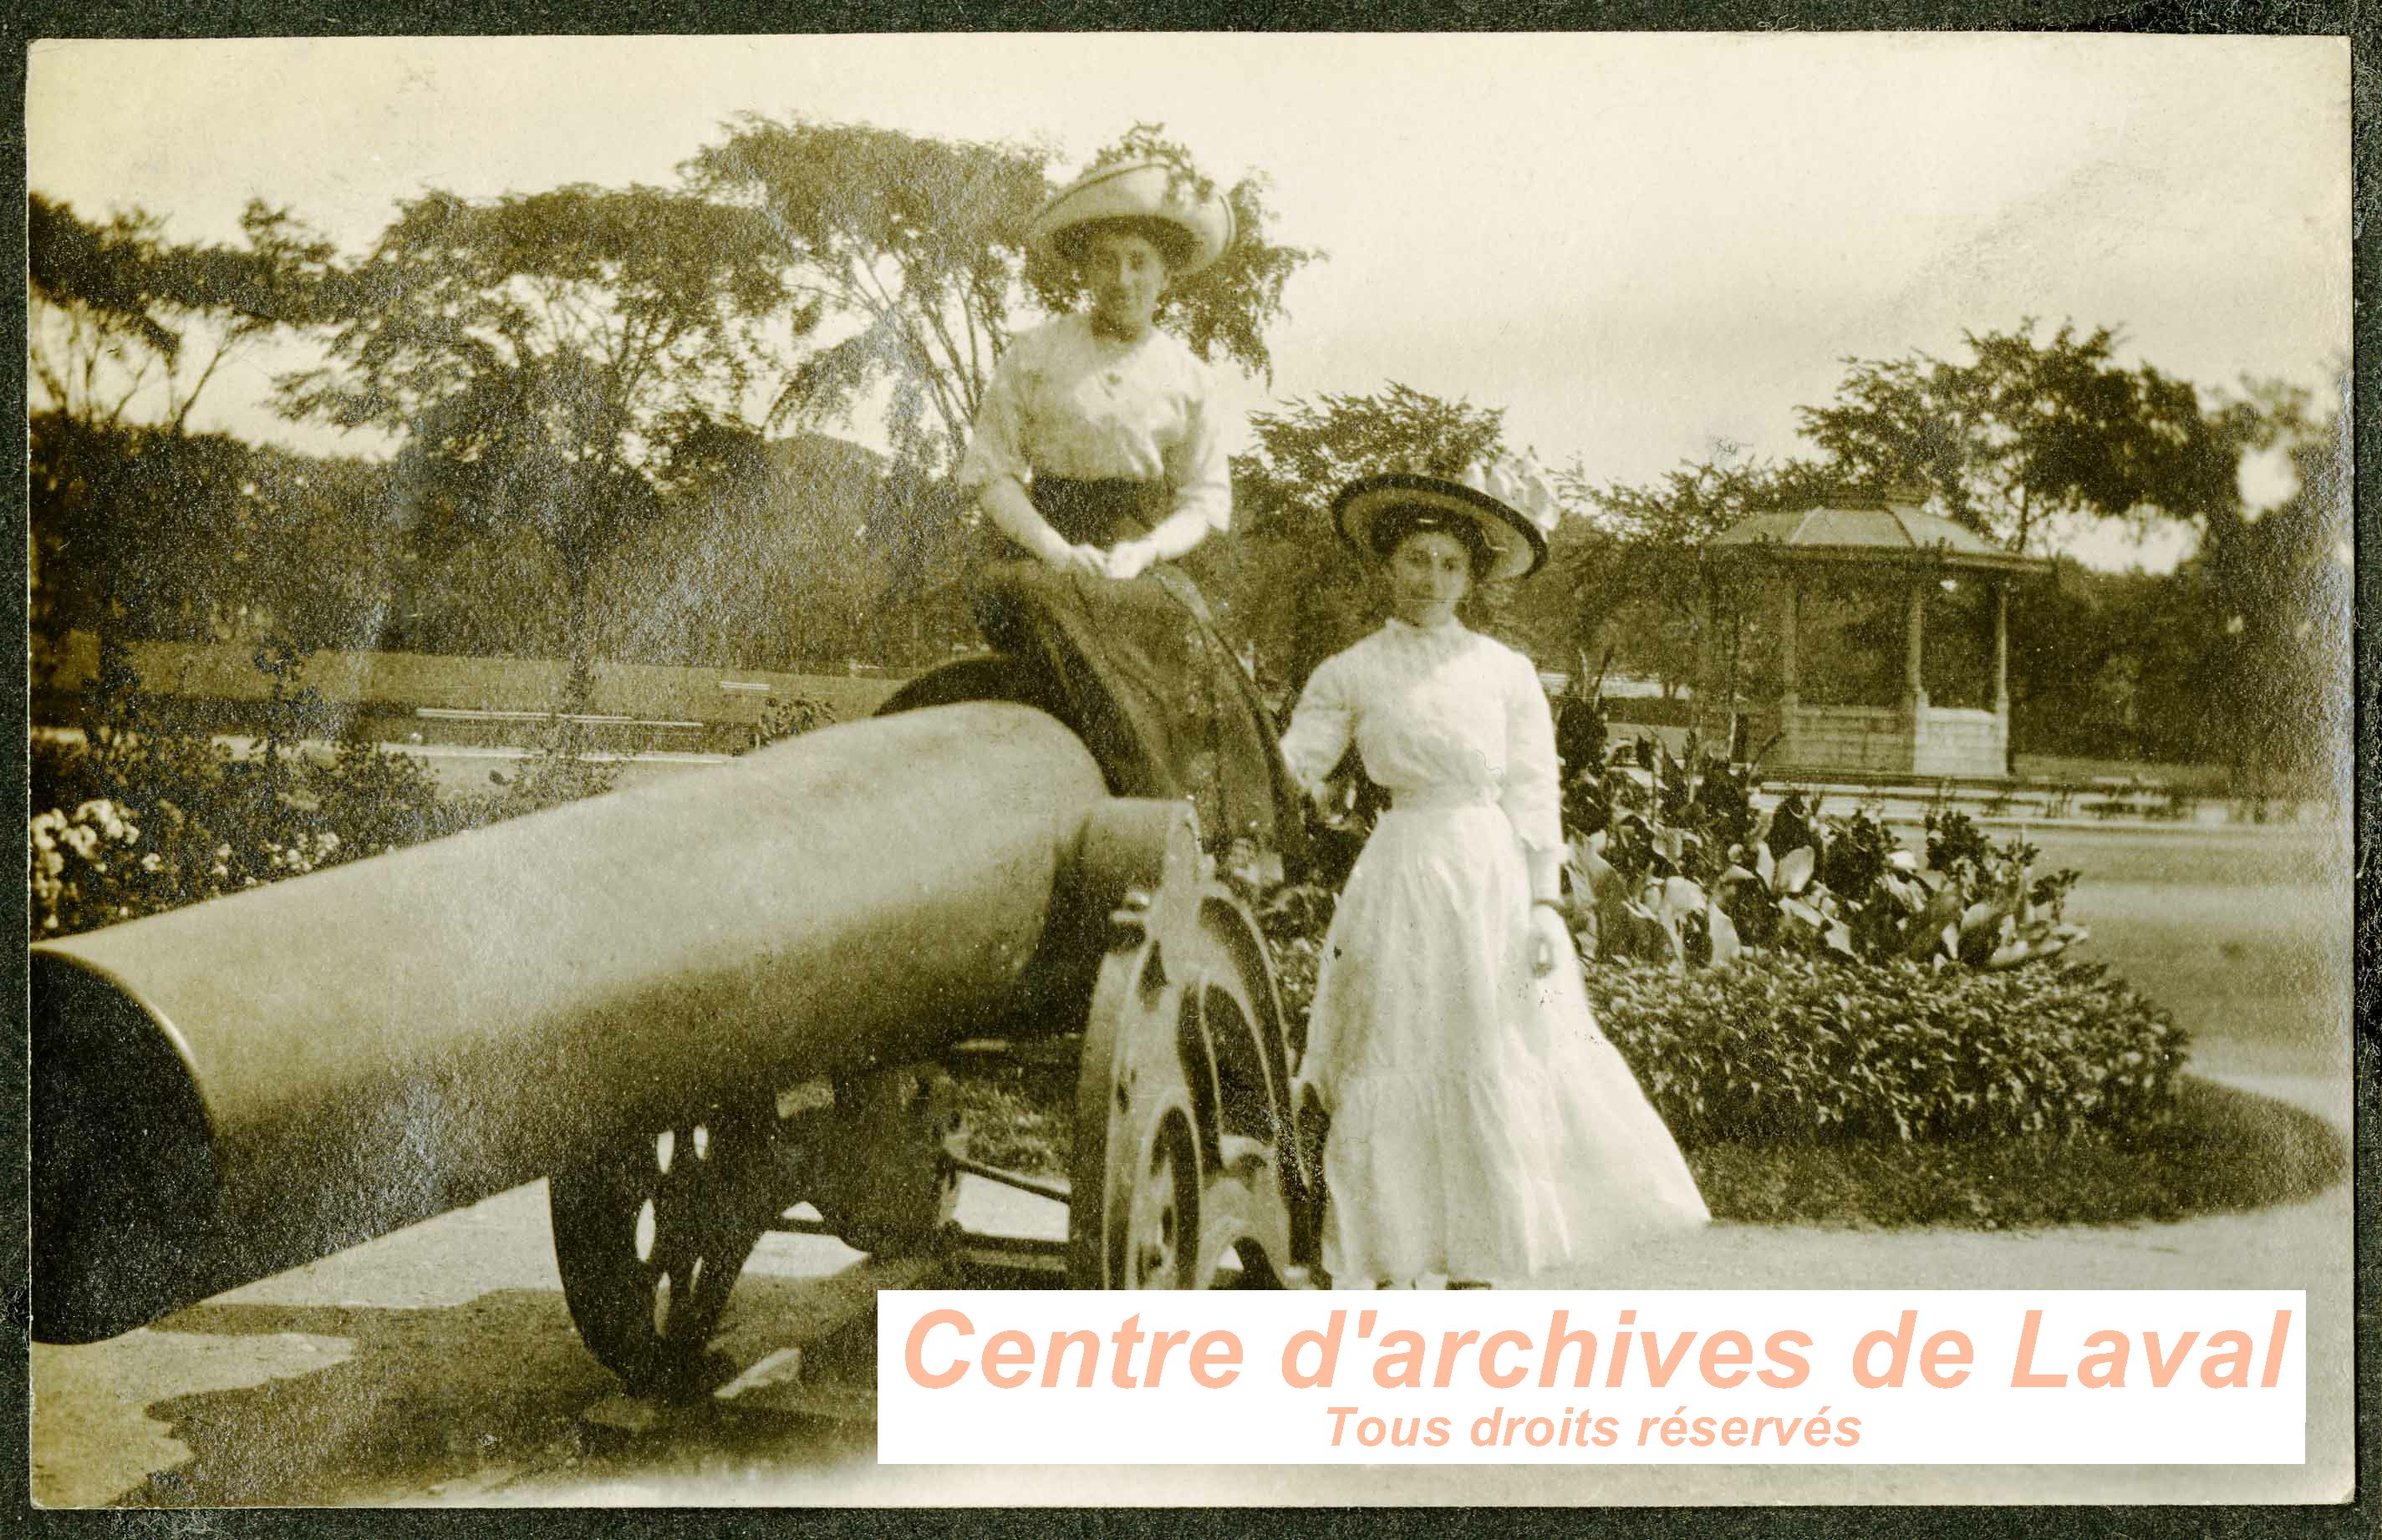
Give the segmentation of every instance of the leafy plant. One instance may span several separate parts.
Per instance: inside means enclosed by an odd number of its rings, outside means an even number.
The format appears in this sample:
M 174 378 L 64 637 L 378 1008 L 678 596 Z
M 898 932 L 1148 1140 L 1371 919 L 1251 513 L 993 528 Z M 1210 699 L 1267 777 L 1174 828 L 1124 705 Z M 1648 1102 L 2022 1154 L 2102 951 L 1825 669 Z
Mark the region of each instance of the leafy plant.
M 2093 963 L 1994 972 L 1895 964 L 1840 964 L 1776 954 L 1746 956 L 1733 968 L 1685 973 L 1631 966 L 1591 969 L 1587 981 L 1601 1027 L 1630 1062 L 1648 1095 L 1683 1143 L 1731 1141 L 1784 1143 L 1944 1141 L 2040 1134 L 2095 1143 L 2156 1126 L 2168 1118 L 2189 1037 L 2162 1011 Z
M 493 822 L 609 792 L 616 786 L 625 756 L 599 753 L 584 718 L 594 699 L 594 669 L 583 654 L 572 660 L 563 689 L 563 708 L 549 718 L 534 751 L 510 774 L 491 771 L 488 779 L 500 789 L 485 811 L 484 822 Z
M 1746 948 L 1864 960 L 2003 968 L 2059 954 L 2088 933 L 2065 920 L 2065 901 L 2079 875 L 2072 868 L 2035 876 L 2039 849 L 2019 839 L 1995 848 L 1964 813 L 1940 810 L 1928 815 L 1925 862 L 1866 808 L 1844 816 L 1823 815 L 1817 799 L 1791 790 L 1766 814 L 1754 808 L 1751 771 L 1712 757 L 1676 759 L 1661 744 L 1643 739 L 1617 750 L 1602 776 L 1576 777 L 1565 808 L 1602 813 L 1602 827 L 1571 826 L 1575 927 L 1585 956 L 1607 961 L 1653 962 L 1666 967 L 1725 966 Z
M 36 739 L 30 752 L 29 886 L 31 935 L 50 939 L 154 913 L 535 811 L 608 786 L 615 765 L 589 758 L 567 718 L 543 749 L 491 796 L 442 800 L 433 776 L 418 761 L 357 736 L 342 737 L 326 761 L 300 752 L 292 725 L 321 707 L 294 686 L 300 654 L 288 647 L 267 649 L 257 660 L 274 680 L 269 706 L 277 720 L 256 748 L 241 757 L 175 716 L 168 703 L 146 693 L 121 648 L 108 647 L 92 693 L 84 743 Z
M 828 704 L 810 696 L 796 695 L 780 700 L 773 698 L 764 708 L 759 721 L 754 727 L 745 748 L 749 752 L 832 724 L 837 718 Z

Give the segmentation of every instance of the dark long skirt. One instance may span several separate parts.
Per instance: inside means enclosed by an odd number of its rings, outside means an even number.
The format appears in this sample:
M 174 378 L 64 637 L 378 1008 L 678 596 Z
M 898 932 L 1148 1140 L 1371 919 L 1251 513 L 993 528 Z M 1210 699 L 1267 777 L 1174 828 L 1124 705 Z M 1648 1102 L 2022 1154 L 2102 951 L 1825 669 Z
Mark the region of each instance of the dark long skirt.
M 1254 686 L 1190 578 L 1173 563 L 1160 563 L 1140 578 L 1122 582 L 1062 571 L 1007 546 L 1011 559 L 993 562 L 979 575 L 973 598 L 979 629 L 993 646 L 1041 659 L 1065 688 L 1076 726 L 1119 795 L 1189 800 L 1206 848 L 1225 858 L 1237 842 L 1279 855 L 1289 876 L 1304 869 L 1300 796 L 1283 765 L 1274 732 Z M 1036 480 L 1036 506 L 1065 539 L 1104 547 L 1146 533 L 1172 503 L 1162 483 Z

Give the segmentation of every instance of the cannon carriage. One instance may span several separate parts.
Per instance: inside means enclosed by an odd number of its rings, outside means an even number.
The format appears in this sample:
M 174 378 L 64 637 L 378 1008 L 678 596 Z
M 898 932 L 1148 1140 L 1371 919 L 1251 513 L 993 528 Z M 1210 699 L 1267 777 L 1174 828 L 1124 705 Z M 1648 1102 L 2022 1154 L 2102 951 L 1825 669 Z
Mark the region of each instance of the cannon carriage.
M 1196 816 L 1108 689 L 1096 642 L 1047 619 L 1022 577 L 987 630 L 996 649 L 915 678 L 873 718 L 812 732 L 716 768 L 34 948 L 32 959 L 32 1334 L 49 1343 L 101 1340 L 183 1305 L 545 1177 L 566 1301 L 587 1347 L 634 1388 L 669 1394 L 708 1383 L 706 1348 L 752 1251 L 769 1230 L 824 1231 L 874 1255 L 994 1249 L 1078 1288 L 1300 1287 L 1315 1275 L 1320 1183 L 1298 1138 L 1289 1090 L 1300 1046 L 1279 1000 L 1262 933 L 1200 840 Z M 955 1060 L 1073 1066 L 1073 1143 L 1063 1184 L 970 1161 L 948 1076 Z M 965 1235 L 952 1222 L 964 1173 L 1066 1204 L 1067 1240 L 1043 1247 Z

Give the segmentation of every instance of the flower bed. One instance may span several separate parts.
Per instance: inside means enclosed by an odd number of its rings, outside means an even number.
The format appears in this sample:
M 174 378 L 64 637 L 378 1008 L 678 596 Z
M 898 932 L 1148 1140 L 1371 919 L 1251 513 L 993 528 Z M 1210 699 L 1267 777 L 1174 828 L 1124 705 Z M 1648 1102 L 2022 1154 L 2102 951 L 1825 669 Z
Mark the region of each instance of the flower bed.
M 326 757 L 269 732 L 242 756 L 174 722 L 117 655 L 103 678 L 89 739 L 78 745 L 37 737 L 30 750 L 29 886 L 31 937 L 44 941 L 153 914 L 510 818 L 608 789 L 618 767 L 585 758 L 572 727 L 559 728 L 509 776 L 491 775 L 494 790 L 479 796 L 442 801 L 431 773 L 417 760 L 362 740 L 337 740 Z M 257 658 L 275 682 L 270 704 L 312 719 L 323 715 L 319 700 L 281 688 L 295 656 L 265 650 Z
M 2189 1038 L 2164 1012 L 2096 964 L 2052 964 L 1999 972 L 1831 962 L 1790 956 L 1746 956 L 1731 968 L 1675 973 L 1656 967 L 1595 967 L 1587 979 L 1601 1027 L 1621 1050 L 1672 1131 L 1685 1144 L 1726 1141 L 1770 1143 L 1945 1142 L 2032 1136 L 2098 1142 L 2142 1133 L 2169 1118 Z

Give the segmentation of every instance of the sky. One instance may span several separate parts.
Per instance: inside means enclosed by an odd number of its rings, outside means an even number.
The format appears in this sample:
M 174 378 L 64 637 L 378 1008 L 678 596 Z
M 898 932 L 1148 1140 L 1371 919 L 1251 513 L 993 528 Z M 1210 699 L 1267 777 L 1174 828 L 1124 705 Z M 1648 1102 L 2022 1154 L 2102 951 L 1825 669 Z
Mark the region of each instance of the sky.
M 1602 482 L 1646 483 L 1725 444 L 1762 459 L 1801 453 L 1794 408 L 1829 399 L 1849 358 L 1962 354 L 1962 332 L 2013 328 L 2027 317 L 2122 330 L 2121 356 L 2214 387 L 2272 375 L 2328 395 L 2350 355 L 2349 54 L 2345 40 L 2008 34 L 1571 34 L 1419 35 L 1148 34 L 36 43 L 28 55 L 29 185 L 91 217 L 136 203 L 164 217 L 175 238 L 231 238 L 248 198 L 281 204 L 359 254 L 405 199 L 433 187 L 476 198 L 574 183 L 661 185 L 742 111 L 1048 145 L 1064 175 L 1136 122 L 1160 123 L 1220 179 L 1267 174 L 1278 239 L 1329 254 L 1291 279 L 1269 381 L 1233 379 L 1244 409 L 1398 383 L 1506 411 L 1507 440 Z M 276 358 L 263 353 L 216 376 L 192 423 L 329 449 L 262 409 Z M 2070 545 L 2097 565 L 2170 565 L 2188 541 L 2098 532 Z

